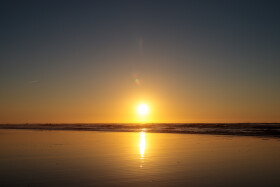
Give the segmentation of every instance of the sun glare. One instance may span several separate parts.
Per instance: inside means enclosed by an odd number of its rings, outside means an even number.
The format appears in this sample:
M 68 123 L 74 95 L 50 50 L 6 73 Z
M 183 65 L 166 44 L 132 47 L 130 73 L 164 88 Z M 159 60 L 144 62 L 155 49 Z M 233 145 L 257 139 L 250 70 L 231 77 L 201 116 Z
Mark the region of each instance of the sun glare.
M 140 104 L 139 106 L 138 104 L 137 111 L 140 116 L 146 116 L 149 112 L 149 106 L 146 104 Z

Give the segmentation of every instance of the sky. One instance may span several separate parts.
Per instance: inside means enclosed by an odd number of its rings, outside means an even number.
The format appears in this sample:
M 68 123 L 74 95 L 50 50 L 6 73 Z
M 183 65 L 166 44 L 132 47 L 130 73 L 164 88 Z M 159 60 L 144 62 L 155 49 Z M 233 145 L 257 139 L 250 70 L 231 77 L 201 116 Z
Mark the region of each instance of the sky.
M 146 118 L 146 122 L 182 123 L 273 122 L 280 122 L 280 21 L 279 3 L 275 1 L 226 1 L 186 1 L 166 0 L 154 1 L 119 0 L 109 1 L 1 1 L 0 16 L 1 25 L 0 38 L 0 123 L 128 123 L 141 121 L 136 112 L 137 104 L 144 103 L 149 104 L 150 112 Z

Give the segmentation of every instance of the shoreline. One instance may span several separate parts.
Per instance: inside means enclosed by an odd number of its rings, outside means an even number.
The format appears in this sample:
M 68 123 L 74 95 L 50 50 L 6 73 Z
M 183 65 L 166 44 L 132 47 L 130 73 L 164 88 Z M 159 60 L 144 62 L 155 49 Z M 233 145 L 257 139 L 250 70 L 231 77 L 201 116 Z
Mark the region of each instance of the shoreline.
M 137 124 L 133 123 L 129 124 L 117 123 L 111 124 L 113 123 L 101 123 L 97 124 L 0 124 L 0 129 L 15 129 L 38 130 L 63 130 L 86 131 L 93 131 L 116 132 L 137 132 L 160 133 L 165 133 L 188 134 L 198 134 L 219 135 L 242 136 L 252 136 L 263 137 L 280 138 L 280 123 L 214 123 L 201 123 L 197 124 L 191 123 L 157 123 Z

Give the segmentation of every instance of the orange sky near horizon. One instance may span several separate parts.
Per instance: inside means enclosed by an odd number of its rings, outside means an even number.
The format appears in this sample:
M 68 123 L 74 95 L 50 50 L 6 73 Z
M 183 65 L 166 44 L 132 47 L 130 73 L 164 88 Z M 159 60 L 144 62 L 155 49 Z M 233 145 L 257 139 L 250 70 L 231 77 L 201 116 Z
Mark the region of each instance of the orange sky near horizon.
M 36 85 L 30 85 L 28 90 L 18 94 L 6 96 L 8 99 L 3 102 L 0 107 L 0 123 L 140 123 L 144 122 L 149 123 L 216 123 L 249 122 L 280 122 L 280 116 L 278 112 L 280 110 L 279 103 L 276 103 L 267 96 L 265 100 L 260 99 L 268 93 L 261 93 L 256 91 L 256 95 L 246 95 L 239 93 L 232 93 L 226 89 L 222 92 L 205 88 L 197 88 L 190 83 L 185 88 L 181 82 L 169 82 L 162 77 L 163 82 L 159 83 L 150 77 L 142 79 L 141 85 L 137 84 L 132 76 L 128 76 L 123 79 L 116 80 L 114 81 L 119 82 L 118 86 L 107 82 L 96 92 L 94 88 L 82 89 L 77 90 L 65 87 L 61 90 L 57 89 L 53 89 L 46 91 L 40 83 Z M 137 106 L 141 103 L 149 104 L 150 110 L 144 121 L 137 113 Z M 56 84 L 53 88 L 59 88 Z M 176 91 L 176 87 L 182 88 Z

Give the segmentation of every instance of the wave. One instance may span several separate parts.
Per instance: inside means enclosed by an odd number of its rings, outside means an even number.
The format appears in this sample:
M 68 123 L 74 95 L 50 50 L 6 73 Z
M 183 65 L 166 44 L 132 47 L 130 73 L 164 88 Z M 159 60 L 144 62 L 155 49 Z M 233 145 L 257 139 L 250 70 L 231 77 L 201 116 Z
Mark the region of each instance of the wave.
M 46 130 L 74 130 L 97 131 L 104 131 L 127 132 L 140 132 L 167 133 L 199 134 L 229 135 L 255 136 L 276 137 L 280 138 L 280 123 L 194 123 L 155 123 L 138 124 L 132 123 L 127 124 L 113 123 L 100 123 L 98 124 L 0 124 L 0 129 L 23 129 Z

